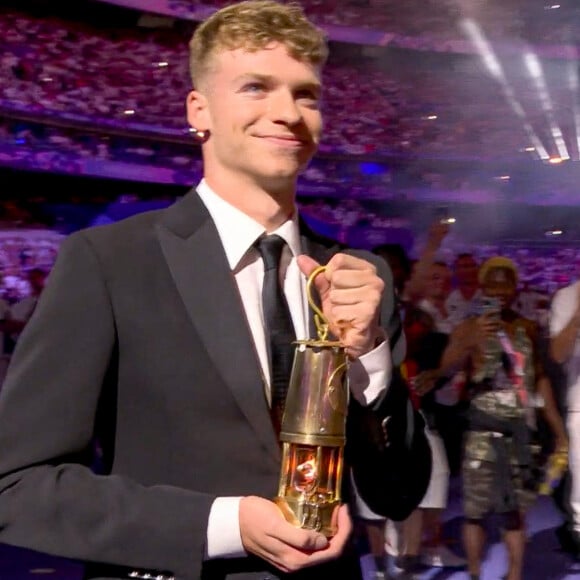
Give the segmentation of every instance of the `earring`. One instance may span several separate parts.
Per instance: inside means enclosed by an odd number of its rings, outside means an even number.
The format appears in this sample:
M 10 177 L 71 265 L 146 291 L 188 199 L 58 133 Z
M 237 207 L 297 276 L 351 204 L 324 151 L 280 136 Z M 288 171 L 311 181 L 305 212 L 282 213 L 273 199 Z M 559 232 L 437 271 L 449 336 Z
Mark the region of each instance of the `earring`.
M 199 130 L 198 130 L 194 128 L 192 131 L 194 138 L 201 143 L 203 143 L 208 140 L 209 135 L 209 131 Z

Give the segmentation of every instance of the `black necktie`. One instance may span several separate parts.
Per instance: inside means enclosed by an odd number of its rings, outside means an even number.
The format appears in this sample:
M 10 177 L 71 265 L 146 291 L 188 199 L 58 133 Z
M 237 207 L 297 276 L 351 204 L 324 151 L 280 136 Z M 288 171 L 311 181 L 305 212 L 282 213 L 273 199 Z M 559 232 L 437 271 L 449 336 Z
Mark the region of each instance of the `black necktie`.
M 286 242 L 280 237 L 276 235 L 262 236 L 257 243 L 257 247 L 262 257 L 264 264 L 264 274 L 262 294 L 262 306 L 266 330 L 266 339 L 269 351 L 271 375 L 271 405 L 273 422 L 277 431 L 279 430 L 292 368 L 294 353 L 293 342 L 296 338 L 288 304 L 282 289 L 280 281 L 280 259 Z

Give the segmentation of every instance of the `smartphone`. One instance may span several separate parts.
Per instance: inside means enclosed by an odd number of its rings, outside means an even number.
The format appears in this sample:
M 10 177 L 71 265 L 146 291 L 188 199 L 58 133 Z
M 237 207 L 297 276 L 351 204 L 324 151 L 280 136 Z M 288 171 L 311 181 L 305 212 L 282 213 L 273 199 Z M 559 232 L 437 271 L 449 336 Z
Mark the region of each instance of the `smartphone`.
M 501 311 L 501 304 L 498 298 L 492 297 L 483 297 L 481 300 L 481 315 L 490 315 L 490 317 L 499 319 Z

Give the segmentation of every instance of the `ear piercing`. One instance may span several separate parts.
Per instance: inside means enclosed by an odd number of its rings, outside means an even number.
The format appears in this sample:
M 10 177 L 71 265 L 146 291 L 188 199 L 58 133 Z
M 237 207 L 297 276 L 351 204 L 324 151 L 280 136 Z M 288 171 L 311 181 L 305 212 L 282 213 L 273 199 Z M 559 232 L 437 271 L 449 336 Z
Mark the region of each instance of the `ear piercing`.
M 190 128 L 190 132 L 193 136 L 195 140 L 199 142 L 201 144 L 205 143 L 208 139 L 210 134 L 209 130 L 199 130 L 194 127 Z

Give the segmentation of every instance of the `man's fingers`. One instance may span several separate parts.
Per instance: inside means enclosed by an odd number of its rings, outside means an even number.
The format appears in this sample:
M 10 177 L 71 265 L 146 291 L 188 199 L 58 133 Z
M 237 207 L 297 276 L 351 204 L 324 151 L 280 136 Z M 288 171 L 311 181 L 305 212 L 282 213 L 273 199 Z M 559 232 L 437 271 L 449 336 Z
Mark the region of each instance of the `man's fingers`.
M 329 304 L 336 307 L 343 306 L 356 306 L 362 304 L 367 303 L 373 306 L 373 309 L 380 302 L 382 293 L 377 284 L 375 287 L 368 287 L 363 290 L 359 288 L 339 289 L 333 287 L 329 290 L 328 295 Z M 353 319 L 354 316 L 348 317 Z
M 302 529 L 287 524 L 275 530 L 276 537 L 281 541 L 286 544 L 302 551 L 310 552 L 326 549 L 329 543 L 327 538 L 322 534 L 318 532 Z
M 333 288 L 340 289 L 360 288 L 368 285 L 372 286 L 381 287 L 382 280 L 378 278 L 375 272 L 370 269 L 361 270 L 342 269 L 340 270 L 327 270 L 327 277 L 330 281 Z
M 314 281 L 315 286 L 319 291 L 326 292 L 331 288 L 335 290 L 355 290 L 367 286 L 375 288 L 377 292 L 382 293 L 383 287 L 383 282 L 376 274 L 374 266 L 367 261 L 344 254 L 338 254 L 333 256 L 326 266 L 326 271 L 318 275 Z M 320 264 L 312 258 L 306 255 L 299 255 L 296 260 L 301 272 L 308 278 Z
M 339 506 L 339 508 L 333 515 L 333 523 L 336 523 L 338 529 L 348 536 L 352 530 L 352 521 L 350 517 L 349 509 L 347 504 L 343 504 Z
M 332 272 L 336 270 L 370 270 L 374 273 L 376 273 L 376 269 L 373 264 L 361 258 L 356 257 L 349 254 L 339 253 L 333 256 L 329 261 L 326 267 Z
M 329 540 L 325 538 L 326 546 L 313 551 L 303 550 L 303 556 L 298 555 L 296 561 L 292 560 L 289 566 L 292 569 L 299 569 L 319 564 L 336 558 L 341 554 L 348 539 L 352 532 L 352 524 L 347 505 L 342 505 L 333 513 L 333 522 L 337 528 L 337 533 Z M 322 545 L 322 541 L 316 545 Z M 298 561 L 298 566 L 295 565 Z
M 271 563 L 284 572 L 292 572 L 314 564 L 314 562 L 327 560 L 335 555 L 329 548 L 329 541 L 325 536 L 315 531 L 301 529 L 292 525 L 285 520 L 279 508 L 272 501 L 252 496 L 241 498 L 239 512 L 241 537 L 244 548 L 249 552 Z
M 309 278 L 316 268 L 320 266 L 318 262 L 309 256 L 302 254 L 297 257 L 297 263 L 300 270 L 305 277 Z M 327 294 L 330 288 L 330 281 L 329 283 L 327 272 L 322 272 L 317 275 L 313 282 L 314 285 L 321 297 Z
M 295 527 L 286 523 L 272 530 L 270 549 L 268 559 L 280 569 L 286 572 L 295 572 L 302 569 L 330 559 L 331 555 L 327 553 L 330 544 L 328 539 L 320 533 Z
M 356 329 L 362 330 L 366 328 L 368 321 L 373 315 L 375 311 L 374 304 L 370 303 L 360 303 L 356 305 L 340 304 L 339 305 L 331 304 L 329 310 L 329 314 L 331 318 L 331 322 L 337 326 L 340 326 L 343 330 Z

